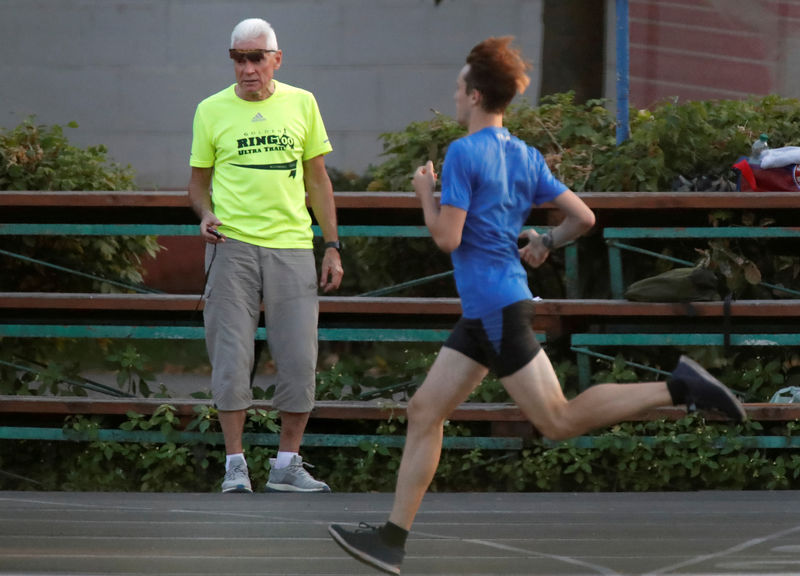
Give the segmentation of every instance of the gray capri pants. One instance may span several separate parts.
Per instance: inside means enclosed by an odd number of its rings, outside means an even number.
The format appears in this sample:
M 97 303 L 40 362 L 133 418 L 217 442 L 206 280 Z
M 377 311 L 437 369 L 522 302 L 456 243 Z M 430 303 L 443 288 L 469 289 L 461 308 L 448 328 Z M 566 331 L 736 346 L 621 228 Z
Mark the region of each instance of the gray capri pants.
M 254 362 L 254 343 L 262 299 L 264 303 L 269 348 L 277 369 L 277 383 L 272 405 L 279 411 L 303 413 L 313 409 L 315 390 L 315 373 L 318 350 L 318 305 L 316 265 L 312 249 L 270 249 L 227 238 L 225 242 L 206 245 L 206 270 L 210 266 L 205 295 L 204 319 L 207 349 L 212 366 L 212 395 L 217 408 L 224 411 L 244 410 L 252 405 L 251 373 Z

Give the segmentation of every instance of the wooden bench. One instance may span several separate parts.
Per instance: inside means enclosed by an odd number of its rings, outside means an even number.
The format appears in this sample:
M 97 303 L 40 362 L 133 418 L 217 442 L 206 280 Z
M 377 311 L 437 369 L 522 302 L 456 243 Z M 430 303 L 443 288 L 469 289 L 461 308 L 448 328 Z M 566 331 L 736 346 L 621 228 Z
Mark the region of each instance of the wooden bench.
M 168 435 L 155 431 L 129 431 L 107 428 L 87 433 L 70 432 L 67 428 L 53 426 L 68 416 L 81 415 L 114 416 L 123 417 L 129 413 L 152 415 L 164 404 L 172 406 L 176 416 L 186 422 L 195 416 L 197 407 L 210 408 L 211 400 L 179 399 L 99 399 L 34 396 L 0 396 L 0 410 L 4 423 L 0 428 L 0 440 L 163 442 L 201 442 L 218 445 L 222 443 L 221 434 L 205 434 L 181 431 Z M 515 404 L 463 403 L 450 415 L 449 420 L 456 422 L 490 422 L 492 434 L 488 436 L 462 437 L 445 436 L 444 449 L 520 450 L 523 445 L 523 438 L 535 435 L 535 431 Z M 317 402 L 311 416 L 312 420 L 367 420 L 386 421 L 405 417 L 406 403 L 378 401 L 364 402 Z M 387 447 L 402 447 L 405 437 L 397 435 L 312 434 L 304 436 L 304 446 L 352 447 L 361 445 L 364 441 Z M 789 422 L 800 419 L 800 404 L 753 403 L 744 405 L 749 419 L 767 423 Z M 748 436 L 741 439 L 747 448 L 800 448 L 800 438 L 781 436 Z M 687 414 L 682 407 L 664 407 L 646 411 L 629 421 L 678 420 Z M 277 445 L 277 434 L 248 433 L 244 438 L 245 442 L 254 445 Z M 567 442 L 590 449 L 594 443 L 593 436 L 583 436 Z M 252 408 L 270 411 L 272 407 L 270 401 L 255 401 Z M 705 416 L 710 421 L 722 421 L 721 415 L 710 413 Z M 33 427 L 31 419 L 41 424 Z
M 205 434 L 181 431 L 169 437 L 158 432 L 132 431 L 105 428 L 95 435 L 74 433 L 52 425 L 61 423 L 66 416 L 83 415 L 116 416 L 121 418 L 130 413 L 152 415 L 161 405 L 168 404 L 175 409 L 174 414 L 185 424 L 195 416 L 197 407 L 209 408 L 213 403 L 209 400 L 183 399 L 110 399 L 32 396 L 0 396 L 0 410 L 5 424 L 0 426 L 0 440 L 88 441 L 93 439 L 123 442 L 202 442 L 222 445 L 222 434 Z M 474 403 L 461 405 L 451 416 L 451 420 L 461 422 L 489 422 L 492 432 L 490 436 L 446 437 L 443 447 L 450 449 L 518 450 L 522 448 L 523 438 L 532 434 L 532 428 L 515 406 L 504 404 Z M 391 420 L 405 417 L 406 404 L 386 400 L 366 402 L 342 401 L 318 401 L 311 415 L 312 420 L 325 421 Z M 393 435 L 329 434 L 305 433 L 303 446 L 355 447 L 365 441 L 386 447 L 402 447 L 404 436 Z M 249 433 L 244 436 L 245 442 L 254 445 L 277 446 L 278 434 Z M 271 401 L 257 401 L 253 405 L 254 409 L 272 410 Z M 31 419 L 39 424 L 33 427 Z
M 632 302 L 621 300 L 588 299 L 584 300 L 540 300 L 535 303 L 534 329 L 540 342 L 554 341 L 565 334 L 571 334 L 570 348 L 576 353 L 580 387 L 584 390 L 591 382 L 590 357 L 610 359 L 594 349 L 605 347 L 723 345 L 726 340 L 724 329 L 732 330 L 729 339 L 733 346 L 773 345 L 794 346 L 799 342 L 796 327 L 800 314 L 800 300 L 743 300 L 731 302 L 727 318 L 723 302 L 663 303 Z M 157 339 L 204 339 L 201 319 L 202 301 L 199 295 L 56 293 L 0 293 L 0 337 L 146 338 Z M 353 297 L 323 296 L 320 300 L 320 341 L 443 342 L 461 312 L 460 301 L 454 298 Z M 751 333 L 766 321 L 768 333 Z M 668 373 L 650 367 L 638 366 L 664 376 Z M 265 329 L 259 328 L 258 338 L 266 338 Z M 747 327 L 751 334 L 739 331 Z M 790 333 L 777 332 L 782 327 Z
M 178 236 L 162 236 L 173 242 L 196 235 L 196 217 L 190 208 L 188 194 L 184 191 L 0 191 L 0 234 L 59 234 L 65 232 L 95 234 L 113 233 L 113 228 L 94 227 L 82 228 L 59 226 L 63 224 L 124 224 L 140 226 L 136 228 L 125 228 L 126 232 L 140 234 L 167 234 L 174 232 Z M 631 192 L 586 192 L 579 195 L 598 215 L 598 228 L 616 225 L 666 224 L 672 219 L 680 219 L 681 224 L 704 222 L 710 209 L 769 211 L 796 222 L 800 210 L 794 194 L 782 192 L 755 193 Z M 363 225 L 372 227 L 371 232 L 388 238 L 407 233 L 411 237 L 426 237 L 419 200 L 410 192 L 335 192 L 335 199 L 343 237 L 363 235 Z M 573 246 L 566 248 L 565 261 L 566 295 L 570 298 L 579 298 L 577 249 Z M 527 225 L 550 226 L 558 224 L 560 218 L 552 204 L 545 204 L 531 212 Z M 410 226 L 404 229 L 398 228 L 380 230 L 379 226 Z M 186 244 L 179 243 L 176 247 L 186 249 Z M 55 228 L 44 224 L 59 224 Z M 161 255 L 168 259 L 175 255 Z
M 201 295 L 57 293 L 0 293 L 0 337 L 43 338 L 61 337 L 68 338 L 196 339 L 205 338 L 201 313 L 203 306 Z M 319 339 L 325 341 L 378 342 L 444 342 L 460 313 L 460 300 L 452 298 L 338 297 L 323 295 L 320 299 L 320 318 Z M 256 337 L 266 339 L 266 329 L 258 328 Z M 546 334 L 541 333 L 536 335 L 542 342 L 546 341 Z
M 127 312 L 133 324 L 145 327 L 149 323 L 200 328 L 203 304 L 200 295 L 150 294 L 40 293 L 0 293 L 0 336 L 27 336 L 39 329 L 43 336 L 51 324 L 41 324 L 41 319 L 55 318 L 74 326 L 73 336 L 90 336 L 88 328 L 78 327 L 96 325 L 99 320 L 118 319 Z M 704 320 L 719 322 L 724 316 L 723 302 L 667 303 L 652 303 L 599 299 L 546 299 L 535 302 L 534 329 L 544 337 L 556 338 L 576 330 L 639 322 L 651 324 L 680 317 L 699 326 Z M 448 332 L 461 313 L 460 301 L 455 298 L 370 297 L 322 296 L 320 300 L 321 327 L 343 322 L 379 325 L 393 324 L 410 330 L 422 325 L 441 324 L 443 331 Z M 731 302 L 730 318 L 736 320 L 768 319 L 772 322 L 800 317 L 800 300 L 742 300 Z M 140 337 L 147 335 L 148 330 L 135 330 Z M 202 338 L 201 331 L 188 331 L 197 337 Z M 441 334 L 437 334 L 433 341 L 440 341 Z M 113 332 L 120 332 L 125 328 L 115 328 Z M 52 329 L 62 333 L 66 328 Z
M 752 210 L 770 210 L 799 209 L 795 193 L 785 192 L 580 192 L 579 196 L 594 211 L 646 211 L 650 212 L 698 210 L 739 209 Z M 167 190 L 163 191 L 0 191 L 0 206 L 12 208 L 92 208 L 174 208 L 191 209 L 186 190 Z M 421 211 L 421 205 L 413 192 L 361 192 L 335 191 L 336 210 L 408 210 Z M 545 204 L 538 208 L 547 210 L 554 209 L 553 204 Z
M 114 317 L 115 313 L 132 312 L 139 323 L 157 319 L 187 322 L 192 319 L 199 327 L 201 320 L 199 313 L 203 307 L 201 296 L 196 294 L 132 294 L 0 292 L 0 318 L 6 325 L 11 320 L 30 318 L 37 311 L 41 317 L 69 318 L 68 314 L 85 319 Z M 535 302 L 534 329 L 556 337 L 588 324 L 603 325 L 614 323 L 682 317 L 695 322 L 705 319 L 719 319 L 724 317 L 724 306 L 722 302 L 665 303 L 632 302 L 624 300 L 592 299 L 543 299 Z M 424 322 L 441 321 L 448 329 L 461 313 L 460 300 L 455 298 L 320 296 L 320 317 L 338 317 L 344 320 L 364 320 L 375 317 L 378 322 L 409 320 L 409 325 L 420 317 Z M 739 300 L 731 302 L 730 317 L 734 319 L 763 318 L 773 320 L 796 318 L 800 315 L 800 300 Z M 102 316 L 109 311 L 112 316 Z
M 203 338 L 200 312 L 204 305 L 199 295 L 152 294 L 37 293 L 0 293 L 0 336 L 34 337 L 39 336 L 110 337 L 110 333 L 130 337 L 158 337 L 172 333 L 173 337 Z M 551 299 L 535 301 L 534 330 L 541 333 L 541 342 L 577 331 L 604 330 L 611 326 L 650 326 L 679 318 L 696 327 L 721 326 L 725 316 L 723 302 L 655 303 L 600 299 Z M 361 332 L 354 326 L 349 338 L 345 328 L 333 328 L 334 324 L 366 325 L 363 331 L 392 323 L 399 330 L 436 330 L 416 333 L 424 341 L 441 341 L 462 312 L 458 298 L 320 296 L 320 322 L 323 340 L 341 338 L 357 340 L 373 335 L 369 332 Z M 795 323 L 800 315 L 800 300 L 740 300 L 731 302 L 729 318 L 735 324 L 763 320 L 775 323 Z M 110 323 L 121 318 L 129 319 L 131 324 Z M 46 319 L 58 319 L 61 324 L 41 323 Z M 105 322 L 110 328 L 94 331 Z M 434 323 L 440 328 L 430 328 Z
M 73 233 L 106 234 L 122 230 L 126 233 L 189 236 L 197 235 L 196 220 L 184 191 L 78 192 L 0 192 L 0 234 Z M 200 296 L 194 295 L 84 295 L 0 295 L 1 330 L 8 329 L 7 335 L 30 335 L 29 330 L 54 335 L 83 331 L 88 335 L 88 325 L 75 320 L 85 314 L 107 321 L 124 310 L 143 318 L 152 314 L 183 315 L 184 326 L 176 326 L 173 335 L 188 327 L 192 337 L 203 337 L 198 318 L 188 323 L 187 315 L 194 314 Z M 599 226 L 680 222 L 705 222 L 709 210 L 773 211 L 781 218 L 796 221 L 800 205 L 792 193 L 655 193 L 603 192 L 579 194 L 598 216 Z M 626 301 L 560 299 L 538 302 L 534 328 L 553 335 L 621 323 L 643 323 L 684 317 L 712 321 L 722 316 L 722 303 L 678 304 L 631 303 Z M 426 237 L 419 202 L 413 193 L 357 192 L 337 192 L 335 196 L 342 236 L 372 235 Z M 323 297 L 320 303 L 321 321 L 337 319 L 350 322 L 371 315 L 395 323 L 402 318 L 410 324 L 407 330 L 437 330 L 420 326 L 432 321 L 448 323 L 439 333 L 427 333 L 433 341 L 442 341 L 460 310 L 457 299 L 403 299 L 381 298 L 373 302 L 353 297 Z M 730 315 L 748 320 L 790 318 L 796 316 L 794 303 L 782 308 L 783 301 L 735 303 Z M 527 225 L 550 226 L 558 224 L 558 214 L 547 204 L 533 211 Z M 29 328 L 49 315 L 70 319 L 71 324 L 43 324 Z M 340 406 L 335 410 L 353 410 L 350 417 L 385 408 Z M 577 255 L 573 271 L 568 270 L 567 278 L 577 279 Z M 25 314 L 41 314 L 41 318 L 18 321 Z M 362 338 L 374 339 L 376 333 L 360 332 Z M 644 415 L 643 419 L 660 417 L 661 411 Z M 118 332 L 131 337 L 117 321 Z M 325 405 L 320 405 L 316 414 L 325 414 Z M 423 333 L 406 333 L 404 337 L 418 337 Z M 324 337 L 341 335 L 334 332 L 323 332 Z M 132 322 L 128 327 L 148 328 Z M 578 296 L 572 287 L 567 294 Z M 323 330 L 336 328 L 322 325 Z

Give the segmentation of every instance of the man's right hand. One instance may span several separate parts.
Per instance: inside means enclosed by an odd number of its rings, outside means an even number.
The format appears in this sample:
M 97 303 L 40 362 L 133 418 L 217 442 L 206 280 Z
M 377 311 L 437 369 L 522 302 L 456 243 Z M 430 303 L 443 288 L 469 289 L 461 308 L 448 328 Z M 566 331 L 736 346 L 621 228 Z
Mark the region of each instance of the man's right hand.
M 216 230 L 218 226 L 222 225 L 222 223 L 211 211 L 207 211 L 203 216 L 200 226 L 201 235 L 206 242 L 215 244 L 219 242 L 225 242 L 226 237 Z
M 432 195 L 436 185 L 437 176 L 434 170 L 433 162 L 429 160 L 426 164 L 418 167 L 415 172 L 412 178 L 412 183 L 417 197 L 420 197 Z

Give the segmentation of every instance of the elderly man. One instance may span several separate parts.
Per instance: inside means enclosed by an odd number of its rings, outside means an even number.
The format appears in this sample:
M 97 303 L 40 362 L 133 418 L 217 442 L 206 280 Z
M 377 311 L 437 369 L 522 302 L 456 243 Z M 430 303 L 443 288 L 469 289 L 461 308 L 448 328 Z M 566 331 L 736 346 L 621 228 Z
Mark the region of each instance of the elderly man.
M 246 412 L 252 402 L 251 375 L 255 363 L 254 340 L 262 301 L 265 309 L 269 348 L 278 372 L 273 404 L 282 417 L 278 456 L 272 459 L 266 491 L 289 492 L 330 492 L 328 485 L 310 476 L 298 451 L 314 400 L 318 311 L 317 278 L 312 242 L 311 218 L 306 207 L 306 193 L 325 240 L 319 285 L 325 292 L 338 288 L 343 276 L 332 187 L 323 159 L 332 150 L 315 98 L 310 92 L 278 82 L 274 77 L 283 59 L 272 27 L 262 19 L 248 19 L 237 24 L 232 33 L 230 54 L 237 82 L 198 104 L 193 125 L 189 194 L 195 211 L 201 220 L 200 233 L 206 242 L 206 280 L 204 317 L 207 347 L 212 367 L 212 391 L 225 440 L 227 459 L 222 492 L 252 492 L 242 441 Z

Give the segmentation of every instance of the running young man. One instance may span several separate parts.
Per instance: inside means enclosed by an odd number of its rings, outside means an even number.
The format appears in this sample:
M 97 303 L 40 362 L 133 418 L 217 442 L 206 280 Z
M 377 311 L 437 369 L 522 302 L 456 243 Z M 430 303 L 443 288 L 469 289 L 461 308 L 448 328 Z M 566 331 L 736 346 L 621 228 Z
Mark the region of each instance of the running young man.
M 463 313 L 423 383 L 407 405 L 408 431 L 389 521 L 382 526 L 351 529 L 333 523 L 328 530 L 336 542 L 355 558 L 386 572 L 399 575 L 407 534 L 438 466 L 445 418 L 478 386 L 491 368 L 496 372 L 509 394 L 542 435 L 553 440 L 562 440 L 630 418 L 645 409 L 671 404 L 687 404 L 704 409 L 718 409 L 737 421 L 745 417 L 744 410 L 734 396 L 712 376 L 688 358 L 682 357 L 669 382 L 595 385 L 571 400 L 566 400 L 548 357 L 540 348 L 532 330 L 533 303 L 522 261 L 535 268 L 544 263 L 550 252 L 578 238 L 594 225 L 594 215 L 582 200 L 551 174 L 541 154 L 510 134 L 503 126 L 503 112 L 517 93 L 522 93 L 528 85 L 527 65 L 509 37 L 488 39 L 472 49 L 458 78 L 455 99 L 457 121 L 468 129 L 468 135 L 450 144 L 443 167 L 441 208 L 432 197 L 436 179 L 431 161 L 417 169 L 412 182 L 423 207 L 425 222 L 437 246 L 451 255 Z M 550 232 L 542 235 L 531 230 L 523 233 L 529 242 L 520 250 L 516 242 L 532 206 L 553 202 L 566 218 Z

